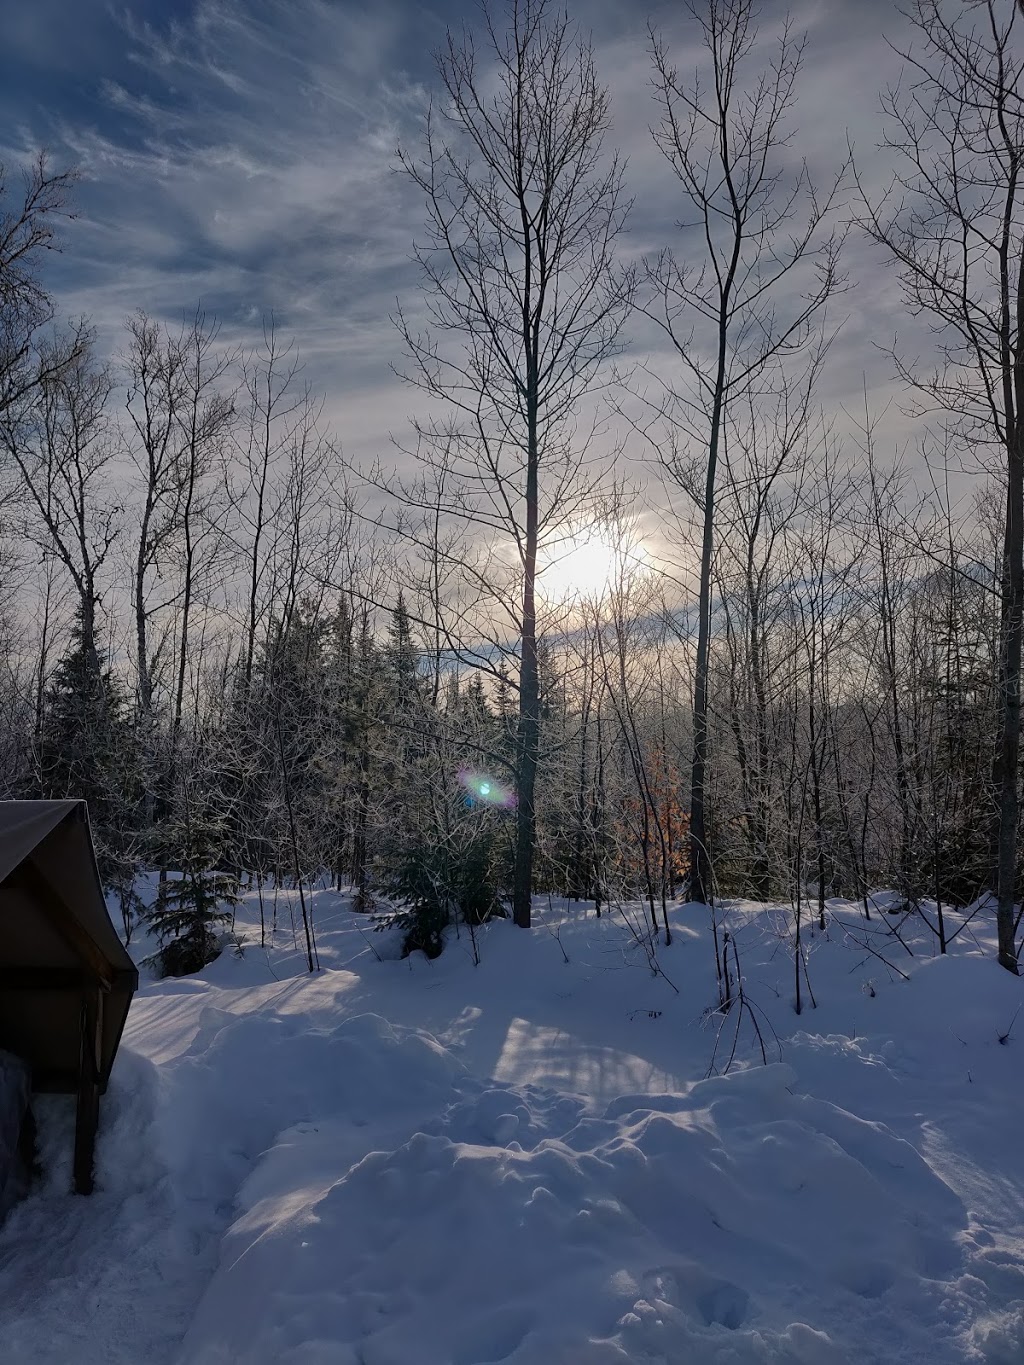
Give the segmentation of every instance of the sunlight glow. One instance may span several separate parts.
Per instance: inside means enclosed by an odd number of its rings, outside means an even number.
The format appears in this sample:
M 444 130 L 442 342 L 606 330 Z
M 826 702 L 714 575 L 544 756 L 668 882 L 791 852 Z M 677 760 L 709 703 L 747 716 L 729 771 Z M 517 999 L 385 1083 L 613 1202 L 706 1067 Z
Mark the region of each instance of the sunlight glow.
M 633 535 L 605 527 L 591 527 L 573 532 L 542 548 L 538 588 L 539 594 L 550 603 L 561 604 L 584 600 L 601 600 L 633 578 L 637 573 L 646 574 L 650 569 L 650 556 Z

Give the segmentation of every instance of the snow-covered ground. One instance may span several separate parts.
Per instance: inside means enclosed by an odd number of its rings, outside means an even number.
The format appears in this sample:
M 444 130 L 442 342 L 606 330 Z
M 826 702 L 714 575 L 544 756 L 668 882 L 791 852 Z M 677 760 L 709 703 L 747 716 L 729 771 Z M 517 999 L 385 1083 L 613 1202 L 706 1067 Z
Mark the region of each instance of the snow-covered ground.
M 199 977 L 143 985 L 133 1006 L 103 1114 L 95 1196 L 68 1196 L 71 1104 L 54 1098 L 39 1107 L 48 1176 L 0 1229 L 0 1361 L 7 1365 L 798 1365 L 1024 1363 L 1024 1011 L 1024 985 L 996 966 L 978 920 L 940 960 L 918 926 L 901 926 L 913 957 L 888 934 L 881 914 L 866 924 L 853 906 L 836 902 L 828 936 L 809 939 L 809 976 L 818 1007 L 794 1014 L 792 957 L 781 912 L 741 903 L 728 912 L 770 1063 L 764 1066 L 746 1014 L 728 1075 L 706 1075 L 730 1057 L 737 1015 L 709 1016 L 716 990 L 706 910 L 681 905 L 673 911 L 675 942 L 658 954 L 668 979 L 654 976 L 622 917 L 539 902 L 533 933 L 497 922 L 478 934 L 479 966 L 463 937 L 435 961 L 395 958 L 392 943 L 329 891 L 314 895 L 322 972 L 309 977 L 288 926 L 290 893 L 280 893 L 276 942 L 262 951 L 254 902 L 240 908 L 244 955 L 228 953 Z

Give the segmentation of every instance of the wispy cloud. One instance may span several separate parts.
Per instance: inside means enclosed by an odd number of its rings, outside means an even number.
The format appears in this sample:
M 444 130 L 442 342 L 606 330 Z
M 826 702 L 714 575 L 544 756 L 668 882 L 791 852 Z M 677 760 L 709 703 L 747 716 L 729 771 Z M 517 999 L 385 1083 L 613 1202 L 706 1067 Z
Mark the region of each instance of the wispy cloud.
M 14 130 L 0 155 L 15 156 L 42 142 L 82 168 L 81 212 L 53 278 L 66 312 L 89 314 L 112 350 L 124 316 L 139 307 L 172 321 L 201 303 L 223 320 L 226 336 L 244 339 L 267 311 L 299 341 L 311 380 L 328 392 L 332 421 L 353 453 L 382 453 L 417 401 L 390 373 L 399 342 L 389 320 L 396 296 L 416 308 L 416 277 L 409 253 L 424 219 L 416 194 L 391 168 L 395 144 L 411 132 L 432 82 L 431 48 L 443 37 L 444 24 L 474 17 L 473 7 L 429 7 L 393 0 L 367 5 L 350 0 L 136 0 L 125 8 L 82 6 L 75 0 L 38 0 L 5 20 L 4 44 L 11 80 L 0 80 L 0 125 Z M 878 140 L 877 89 L 897 68 L 881 32 L 898 21 L 890 0 L 804 0 L 793 21 L 811 33 L 793 144 L 821 179 L 842 159 L 847 132 L 867 154 Z M 611 87 L 615 125 L 609 141 L 628 155 L 628 179 L 636 204 L 624 250 L 638 255 L 678 239 L 679 195 L 647 132 L 653 118 L 644 17 L 629 0 L 595 0 L 575 8 L 581 23 L 592 31 L 600 74 Z M 847 256 L 856 287 L 842 304 L 848 318 L 823 393 L 833 408 L 856 403 L 864 371 L 881 404 L 887 391 L 888 362 L 872 343 L 889 340 L 901 322 L 892 281 L 867 246 L 852 239 Z M 694 59 L 684 6 L 668 2 L 653 5 L 652 20 L 672 44 L 681 68 Z M 767 0 L 763 21 L 767 31 L 782 12 L 781 0 Z M 653 340 L 637 327 L 638 352 Z
M 81 214 L 54 279 L 66 311 L 87 313 L 111 344 L 125 314 L 138 307 L 173 319 L 200 301 L 223 319 L 227 333 L 249 334 L 253 320 L 272 310 L 283 330 L 297 335 L 314 381 L 330 389 L 340 419 L 346 392 L 386 384 L 395 343 L 388 315 L 407 274 L 416 207 L 390 166 L 395 142 L 423 98 L 420 76 L 405 65 L 410 26 L 397 6 L 339 6 L 308 0 L 286 5 L 237 0 L 203 0 L 194 10 L 168 22 L 128 12 L 118 30 L 123 47 L 93 62 L 91 90 L 54 102 L 53 113 L 36 119 L 30 134 L 82 168 Z

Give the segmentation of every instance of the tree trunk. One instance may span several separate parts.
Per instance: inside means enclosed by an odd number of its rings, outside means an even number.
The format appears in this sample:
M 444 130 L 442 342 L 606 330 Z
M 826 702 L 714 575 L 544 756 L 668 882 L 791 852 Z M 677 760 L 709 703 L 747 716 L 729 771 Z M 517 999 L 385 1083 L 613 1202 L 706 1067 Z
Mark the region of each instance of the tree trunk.
M 689 900 L 709 905 L 712 892 L 712 873 L 706 826 L 706 780 L 708 749 L 708 677 L 711 622 L 711 574 L 713 551 L 716 470 L 724 399 L 727 331 L 723 308 L 716 389 L 711 422 L 703 513 L 703 529 L 700 573 L 698 635 L 693 700 L 693 754 L 691 776 L 690 842 L 690 877 Z
M 998 753 L 997 904 L 998 960 L 1002 966 L 1016 974 L 1018 967 L 1014 938 L 1014 917 L 1019 804 L 1018 775 L 1020 747 L 1021 700 L 1022 614 L 1024 610 L 1024 459 L 1019 432 L 1015 428 L 1007 444 L 1007 484 L 1003 574 L 1001 684 L 1002 714 Z
M 539 676 L 536 631 L 536 586 L 538 527 L 538 441 L 535 379 L 531 375 L 529 399 L 528 459 L 526 493 L 526 530 L 524 567 L 522 633 L 516 779 L 517 817 L 513 896 L 513 916 L 518 927 L 531 927 L 531 896 L 536 834 L 535 787 L 539 746 Z

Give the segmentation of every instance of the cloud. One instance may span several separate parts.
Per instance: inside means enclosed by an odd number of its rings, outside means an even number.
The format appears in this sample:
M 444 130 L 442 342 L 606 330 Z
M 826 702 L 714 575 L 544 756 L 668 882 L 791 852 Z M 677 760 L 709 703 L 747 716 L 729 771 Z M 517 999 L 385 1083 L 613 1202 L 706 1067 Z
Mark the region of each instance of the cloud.
M 283 333 L 296 335 L 311 380 L 326 391 L 333 424 L 352 454 L 387 453 L 389 430 L 401 431 L 418 398 L 390 374 L 400 346 L 389 319 L 397 295 L 409 309 L 420 308 L 410 248 L 424 221 L 416 193 L 392 170 L 393 148 L 412 131 L 433 79 L 430 53 L 448 23 L 474 18 L 474 9 L 381 1 L 370 6 L 350 0 L 135 0 L 126 8 L 83 7 L 71 0 L 38 0 L 5 21 L 5 61 L 18 78 L 0 85 L 0 123 L 16 129 L 8 155 L 45 142 L 82 168 L 81 211 L 52 279 L 66 313 L 88 313 L 113 352 L 123 318 L 139 306 L 172 322 L 201 304 L 222 319 L 226 339 L 253 339 L 259 317 L 272 310 Z M 793 20 L 811 33 L 793 143 L 821 180 L 843 156 L 847 132 L 869 156 L 879 136 L 876 90 L 898 68 L 881 32 L 899 21 L 889 0 L 804 0 Z M 594 39 L 599 76 L 611 86 L 614 126 L 608 142 L 628 155 L 628 182 L 636 202 L 623 251 L 634 256 L 678 240 L 679 193 L 647 132 L 654 118 L 643 17 L 631 0 L 598 0 L 574 8 Z M 874 345 L 902 326 L 895 288 L 872 250 L 851 238 L 847 259 L 857 287 L 841 305 L 848 315 L 822 394 L 834 410 L 857 402 L 864 371 L 880 405 L 889 391 L 888 363 Z M 692 21 L 675 2 L 654 5 L 653 21 L 664 33 L 682 69 L 693 60 Z M 767 0 L 762 16 L 766 36 L 784 10 L 781 0 Z M 638 355 L 652 339 L 639 324 L 634 330 Z
M 81 168 L 80 216 L 53 279 L 66 313 L 88 313 L 110 346 L 125 314 L 138 307 L 172 320 L 198 302 L 224 320 L 226 334 L 249 335 L 253 317 L 273 311 L 282 330 L 296 334 L 318 382 L 338 395 L 384 378 L 396 343 L 388 318 L 397 290 L 411 273 L 409 258 L 415 214 L 407 189 L 390 168 L 393 146 L 424 97 L 421 82 L 402 64 L 409 31 L 399 7 L 377 4 L 372 9 L 302 0 L 286 6 L 254 0 L 204 0 L 190 12 L 170 21 L 127 13 L 120 30 L 121 49 L 92 57 L 88 94 L 65 92 L 49 122 L 37 118 L 32 133 Z

